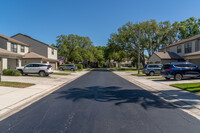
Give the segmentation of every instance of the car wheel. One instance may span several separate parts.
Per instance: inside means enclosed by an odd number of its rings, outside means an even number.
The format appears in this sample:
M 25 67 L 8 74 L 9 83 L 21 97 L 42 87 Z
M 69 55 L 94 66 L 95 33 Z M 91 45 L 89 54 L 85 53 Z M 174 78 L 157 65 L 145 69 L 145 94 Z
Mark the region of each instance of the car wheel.
M 176 74 L 175 74 L 174 78 L 177 82 L 178 81 L 182 79 L 182 75 L 178 73 Z
M 39 75 L 43 77 L 46 76 L 45 72 L 44 71 L 40 71 L 39 74 Z
M 150 76 L 154 76 L 154 72 L 150 72 L 149 74 Z
M 46 76 L 49 76 L 49 74 L 46 74 Z
M 170 78 L 165 77 L 166 80 L 170 80 Z
M 64 71 L 64 69 L 62 68 L 58 69 L 61 71 Z

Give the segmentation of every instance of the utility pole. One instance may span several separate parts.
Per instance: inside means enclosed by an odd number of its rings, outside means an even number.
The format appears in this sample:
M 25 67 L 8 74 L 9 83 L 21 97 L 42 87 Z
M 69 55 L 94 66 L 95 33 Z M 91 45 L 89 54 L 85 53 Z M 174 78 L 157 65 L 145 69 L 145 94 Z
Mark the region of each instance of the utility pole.
M 138 42 L 138 74 L 140 74 L 140 29 L 139 29 Z

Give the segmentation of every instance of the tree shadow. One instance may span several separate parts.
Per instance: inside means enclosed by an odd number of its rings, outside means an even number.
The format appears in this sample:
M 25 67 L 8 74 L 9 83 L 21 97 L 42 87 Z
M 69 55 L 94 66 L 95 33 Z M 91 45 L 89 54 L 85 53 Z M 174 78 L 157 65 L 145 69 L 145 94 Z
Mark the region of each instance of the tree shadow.
M 113 86 L 106 87 L 98 86 L 90 86 L 92 87 L 80 88 L 72 88 L 64 91 L 58 92 L 61 95 L 57 97 L 57 99 L 64 98 L 67 100 L 71 100 L 74 102 L 76 102 L 83 99 L 93 100 L 99 102 L 110 102 L 114 103 L 114 105 L 118 106 L 122 104 L 126 104 L 129 103 L 129 104 L 133 103 L 137 103 L 141 105 L 144 109 L 148 109 L 149 107 L 164 108 L 175 108 L 175 107 L 161 99 L 157 96 L 153 95 L 152 93 L 145 90 L 139 89 L 122 89 L 121 87 Z

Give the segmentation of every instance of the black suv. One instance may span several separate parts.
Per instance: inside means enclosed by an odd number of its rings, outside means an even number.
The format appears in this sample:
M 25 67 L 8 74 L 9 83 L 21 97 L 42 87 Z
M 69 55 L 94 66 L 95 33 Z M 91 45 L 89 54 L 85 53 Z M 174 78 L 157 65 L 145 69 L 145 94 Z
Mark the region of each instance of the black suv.
M 200 68 L 196 65 L 191 63 L 185 62 L 183 63 L 176 63 L 164 64 L 161 70 L 161 75 L 167 79 L 174 78 L 176 80 L 181 80 L 183 78 L 194 78 L 200 76 Z

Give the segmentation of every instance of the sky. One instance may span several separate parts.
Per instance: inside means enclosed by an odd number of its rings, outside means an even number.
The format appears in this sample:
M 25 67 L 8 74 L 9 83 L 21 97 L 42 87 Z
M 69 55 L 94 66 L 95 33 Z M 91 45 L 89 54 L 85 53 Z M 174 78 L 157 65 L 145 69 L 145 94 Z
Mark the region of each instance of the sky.
M 156 19 L 158 22 L 163 21 L 169 21 L 173 23 L 175 21 L 181 21 L 185 20 L 190 17 L 200 18 L 200 10 L 199 12 L 200 0 L 167 0 L 163 1 L 159 0 L 0 0 L 1 4 L 0 9 L 0 33 L 5 35 L 10 36 L 20 33 L 25 34 L 43 42 L 51 45 L 56 43 L 56 36 L 63 34 L 67 35 L 70 34 L 76 34 L 80 36 L 89 36 L 95 46 L 105 46 L 111 33 L 115 33 L 119 27 L 130 21 L 134 23 L 145 21 L 151 19 Z

